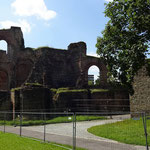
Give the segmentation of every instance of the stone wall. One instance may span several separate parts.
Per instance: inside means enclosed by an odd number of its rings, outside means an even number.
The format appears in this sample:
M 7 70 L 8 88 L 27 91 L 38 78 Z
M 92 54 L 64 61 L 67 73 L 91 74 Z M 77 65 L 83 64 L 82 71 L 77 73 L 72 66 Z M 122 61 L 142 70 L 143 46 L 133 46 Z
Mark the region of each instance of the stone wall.
M 83 42 L 71 43 L 66 50 L 62 49 L 58 49 L 47 47 L 41 47 L 36 49 L 27 47 L 25 49 L 23 35 L 20 27 L 11 27 L 10 29 L 4 30 L 0 30 L 0 40 L 4 40 L 8 43 L 7 53 L 4 51 L 0 51 L 0 91 L 11 91 L 11 101 L 13 105 L 13 111 L 29 111 L 55 110 L 55 111 L 59 108 L 64 108 L 61 111 L 71 108 L 72 111 L 88 111 L 94 109 L 101 110 L 101 107 L 96 108 L 96 103 L 102 104 L 98 101 L 94 102 L 93 98 L 94 99 L 112 99 L 113 102 L 109 102 L 114 104 L 117 102 L 113 101 L 118 97 L 116 93 L 110 94 L 103 93 L 93 94 L 89 91 L 84 91 L 60 92 L 55 95 L 56 99 L 51 95 L 52 93 L 48 90 L 51 88 L 69 87 L 73 88 L 74 87 L 80 89 L 87 88 L 88 84 L 88 70 L 91 66 L 96 65 L 100 70 L 100 83 L 102 88 L 107 88 L 107 70 L 105 62 L 99 58 L 86 55 L 86 44 Z M 126 93 L 122 93 L 118 95 L 120 99 L 126 99 Z M 27 84 L 30 85 L 34 83 L 34 85 L 40 84 L 44 87 L 34 87 L 26 86 Z M 81 100 L 79 104 L 75 99 Z M 117 104 L 122 106 L 122 101 Z M 15 88 L 14 91 L 10 89 Z M 90 101 L 86 99 L 92 99 Z M 92 105 L 92 108 L 88 107 Z M 77 107 L 80 105 L 82 107 Z M 107 108 L 106 110 L 111 110 Z
M 37 85 L 33 87 L 34 86 L 28 85 L 29 86 L 19 87 L 21 88 L 12 89 L 11 94 L 11 101 L 13 105 L 13 112 L 21 112 L 19 111 L 26 112 L 30 111 L 37 112 L 44 112 L 49 111 L 52 106 L 53 108 L 51 99 L 52 100 L 50 96 L 50 90 L 47 88 L 40 86 Z
M 8 92 L 4 91 L 0 91 L 0 110 L 3 111 L 8 111 L 12 110 L 12 105 L 10 101 L 10 94 Z
M 13 108 L 12 104 L 10 100 L 10 94 L 6 91 L 0 91 L 0 111 L 4 112 L 8 111 L 6 112 L 10 111 L 9 112 L 11 111 L 12 113 L 12 108 Z M 6 117 L 6 119 L 11 119 L 12 117 L 13 116 L 9 114 L 8 113 L 5 117 L 3 113 L 0 113 L 0 120 L 1 120 L 5 119 L 3 118 Z
M 8 46 L 7 51 L 7 52 L 9 59 L 13 61 L 14 59 L 14 58 L 20 50 L 24 49 L 24 41 L 22 32 L 20 27 L 11 27 L 10 29 L 6 29 L 0 30 L 0 40 L 4 40 L 6 41 Z
M 122 112 L 128 112 L 130 111 L 129 100 L 129 95 L 127 91 L 125 90 L 110 90 L 94 91 L 94 89 L 91 93 L 91 97 L 92 101 L 91 103 L 93 107 L 94 109 L 95 107 L 95 110 L 102 112 L 116 112 L 114 113 L 119 112 L 117 113 Z
M 60 112 L 64 112 L 68 111 L 73 112 L 112 112 L 116 113 L 117 112 L 129 112 L 129 96 L 127 92 L 123 90 L 118 90 L 114 91 L 110 90 L 98 89 L 94 90 L 90 89 L 89 90 L 85 89 L 70 89 L 66 88 L 54 89 L 48 90 L 48 89 L 41 86 L 42 87 L 32 87 L 32 88 L 28 86 L 20 89 L 14 89 L 11 93 L 11 97 L 13 104 L 13 111 L 35 111 Z
M 135 113 L 138 112 L 146 112 L 150 113 L 150 77 L 148 73 L 147 67 L 145 66 L 143 66 L 138 72 L 138 73 L 134 78 L 133 87 L 134 93 L 131 97 L 130 95 L 130 106 L 131 112 Z
M 55 106 L 55 110 L 58 111 L 65 111 L 78 112 L 82 111 L 86 112 L 89 111 L 88 101 L 87 100 L 89 99 L 89 95 L 88 90 L 84 89 L 78 89 L 62 90 L 61 89 L 59 90 L 54 94 L 52 98 L 54 102 Z
M 8 90 L 8 91 L 12 88 L 18 87 L 22 85 L 27 82 L 32 83 L 39 83 L 44 85 L 50 88 L 53 87 L 57 88 L 62 87 L 86 87 L 88 84 L 88 70 L 92 65 L 96 65 L 100 69 L 101 81 L 101 85 L 107 85 L 107 70 L 105 64 L 105 62 L 95 57 L 91 57 L 86 55 L 86 45 L 84 42 L 72 43 L 69 45 L 67 50 L 51 48 L 47 47 L 43 47 L 35 49 L 31 48 L 25 48 L 24 43 L 23 35 L 20 27 L 11 27 L 10 29 L 4 30 L 0 30 L 0 40 L 4 40 L 8 43 L 7 53 L 4 51 L 0 51 L 0 90 Z

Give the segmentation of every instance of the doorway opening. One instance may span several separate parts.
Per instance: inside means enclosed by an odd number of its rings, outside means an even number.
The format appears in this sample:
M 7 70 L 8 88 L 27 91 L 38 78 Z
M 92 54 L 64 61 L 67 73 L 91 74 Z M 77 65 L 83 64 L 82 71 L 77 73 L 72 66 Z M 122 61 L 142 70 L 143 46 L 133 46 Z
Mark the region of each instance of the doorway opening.
M 96 66 L 95 65 L 91 66 L 88 70 L 88 85 L 99 85 L 100 83 L 100 69 Z

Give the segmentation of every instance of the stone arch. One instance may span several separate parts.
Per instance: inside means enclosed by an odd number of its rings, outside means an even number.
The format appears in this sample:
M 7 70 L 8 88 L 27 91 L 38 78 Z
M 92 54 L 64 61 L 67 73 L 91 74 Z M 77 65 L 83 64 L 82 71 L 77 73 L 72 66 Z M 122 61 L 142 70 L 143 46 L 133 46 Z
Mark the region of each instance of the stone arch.
M 106 66 L 102 60 L 99 59 L 101 58 L 99 58 L 88 56 L 85 62 L 84 61 L 83 69 L 84 79 L 87 85 L 88 83 L 88 71 L 91 66 L 97 66 L 99 68 L 100 72 L 100 84 L 103 86 L 107 85 L 107 71 L 108 73 Z
M 6 30 L 1 30 L 0 33 L 0 41 L 4 40 L 5 42 L 6 40 L 7 46 L 7 54 L 11 55 L 11 54 L 13 50 L 14 48 L 15 50 L 15 45 L 13 45 L 17 42 L 13 40 L 15 39 L 13 39 L 10 32 Z
M 1 69 L 0 70 L 0 90 L 8 90 L 9 84 L 8 86 L 9 83 L 8 78 L 8 74 L 5 70 Z
M 90 84 L 95 84 L 96 79 L 100 78 L 100 69 L 96 66 L 95 65 L 91 66 L 88 70 L 88 82 L 90 82 Z
M 21 86 L 28 78 L 32 70 L 33 64 L 32 60 L 27 59 L 25 60 L 21 60 L 17 62 L 16 69 L 16 86 Z
M 8 47 L 8 43 L 4 40 L 0 40 L 0 50 L 2 50 L 6 51 L 7 54 Z
M 10 29 L 6 29 L 0 30 L 0 40 L 2 40 L 6 41 L 8 45 L 7 52 L 9 56 L 9 57 L 13 57 L 15 51 L 17 51 L 24 48 L 24 41 L 22 32 L 20 27 L 11 27 Z

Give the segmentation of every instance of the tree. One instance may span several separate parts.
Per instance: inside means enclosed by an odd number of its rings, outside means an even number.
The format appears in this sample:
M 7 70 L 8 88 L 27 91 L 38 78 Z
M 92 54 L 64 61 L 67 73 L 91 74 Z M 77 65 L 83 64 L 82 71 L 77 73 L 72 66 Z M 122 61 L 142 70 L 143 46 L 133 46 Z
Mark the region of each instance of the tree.
M 92 81 L 88 81 L 88 85 L 90 86 L 94 85 L 94 82 Z
M 98 76 L 98 77 L 95 81 L 95 85 L 98 86 L 100 86 L 100 76 Z
M 107 63 L 108 66 L 109 76 L 113 76 L 115 78 L 123 84 L 129 86 L 127 87 L 131 87 L 131 84 L 134 76 L 140 68 L 144 65 L 146 56 L 147 56 L 150 44 L 150 1 L 148 0 L 114 0 L 113 2 L 109 2 L 106 6 L 105 11 L 105 15 L 110 18 L 110 19 L 106 25 L 104 30 L 102 33 L 103 36 L 97 38 L 97 42 L 96 46 L 97 48 L 97 52 L 100 56 L 100 57 L 105 59 Z

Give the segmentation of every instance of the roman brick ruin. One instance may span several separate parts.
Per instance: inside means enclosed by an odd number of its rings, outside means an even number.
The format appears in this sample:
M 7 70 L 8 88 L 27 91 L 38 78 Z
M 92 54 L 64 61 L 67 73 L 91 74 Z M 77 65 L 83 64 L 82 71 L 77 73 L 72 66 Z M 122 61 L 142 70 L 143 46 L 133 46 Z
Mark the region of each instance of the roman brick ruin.
M 39 89 L 35 89 L 27 86 L 24 88 L 25 84 L 39 84 L 43 86 L 41 89 L 41 93 L 44 93 L 48 91 L 47 89 L 65 87 L 73 87 L 78 89 L 87 88 L 88 84 L 88 70 L 91 66 L 95 65 L 99 68 L 100 72 L 100 88 L 107 88 L 108 84 L 107 83 L 107 69 L 104 61 L 99 58 L 86 55 L 86 45 L 84 42 L 72 43 L 69 45 L 67 50 L 62 49 L 58 49 L 47 47 L 43 47 L 35 49 L 29 47 L 25 47 L 23 35 L 20 27 L 11 27 L 10 29 L 6 29 L 0 30 L 0 40 L 3 40 L 7 42 L 7 51 L 0 50 L 0 94 L 1 98 L 0 105 L 0 110 L 15 110 L 16 106 L 19 111 L 21 106 L 18 106 L 19 101 L 18 97 L 21 97 L 21 94 L 26 91 L 31 94 L 27 94 L 31 104 L 27 103 L 28 109 L 30 105 L 34 103 L 34 99 L 31 90 L 36 90 L 39 95 Z M 24 89 L 24 92 L 20 91 L 19 96 L 16 91 L 10 89 L 21 87 L 21 89 Z M 39 100 L 39 105 L 41 105 L 45 99 L 40 97 L 41 103 Z M 128 94 L 125 94 L 124 98 L 128 98 Z M 46 106 L 45 102 L 42 108 L 43 110 Z M 9 103 L 11 98 L 12 103 Z M 11 96 L 9 95 L 11 91 Z

